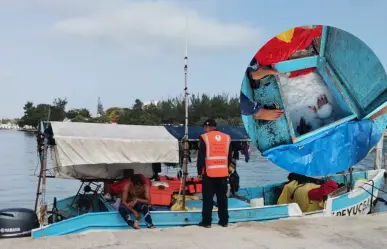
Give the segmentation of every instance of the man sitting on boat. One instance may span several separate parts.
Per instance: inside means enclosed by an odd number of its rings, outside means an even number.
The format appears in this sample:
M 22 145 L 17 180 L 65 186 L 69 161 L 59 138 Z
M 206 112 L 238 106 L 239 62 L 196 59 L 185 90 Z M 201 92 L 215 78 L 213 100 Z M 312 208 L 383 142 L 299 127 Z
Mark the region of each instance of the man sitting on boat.
M 125 169 L 123 173 L 123 179 L 121 180 L 119 180 L 111 184 L 107 187 L 106 192 L 107 193 L 114 196 L 120 196 L 123 192 L 123 190 L 126 184 L 128 184 L 131 180 L 131 178 L 134 174 L 134 170 L 132 169 Z M 142 174 L 139 174 L 144 182 L 150 186 L 151 185 L 151 181 Z
M 150 185 L 145 182 L 140 174 L 135 174 L 131 176 L 130 181 L 127 182 L 123 188 L 121 204 L 119 208 L 119 212 L 126 222 L 135 229 L 139 229 L 139 221 L 141 217 L 140 212 L 144 215 L 145 222 L 148 228 L 156 228 L 154 227 L 149 208 L 150 204 Z

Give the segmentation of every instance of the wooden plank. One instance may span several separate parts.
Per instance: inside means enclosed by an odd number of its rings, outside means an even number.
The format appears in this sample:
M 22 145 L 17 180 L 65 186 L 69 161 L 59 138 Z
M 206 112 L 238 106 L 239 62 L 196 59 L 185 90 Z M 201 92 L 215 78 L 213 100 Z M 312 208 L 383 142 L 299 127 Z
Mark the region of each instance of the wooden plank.
M 329 27 L 327 26 L 323 26 L 322 32 L 322 36 L 320 46 L 320 56 L 323 57 L 324 57 L 325 53 L 325 49 L 327 38 L 328 29 Z
M 319 61 L 319 56 L 308 56 L 310 57 L 306 57 L 297 59 L 282 61 L 278 63 L 274 66 L 277 71 L 281 73 L 284 73 L 291 72 L 304 69 L 317 67 L 318 59 Z

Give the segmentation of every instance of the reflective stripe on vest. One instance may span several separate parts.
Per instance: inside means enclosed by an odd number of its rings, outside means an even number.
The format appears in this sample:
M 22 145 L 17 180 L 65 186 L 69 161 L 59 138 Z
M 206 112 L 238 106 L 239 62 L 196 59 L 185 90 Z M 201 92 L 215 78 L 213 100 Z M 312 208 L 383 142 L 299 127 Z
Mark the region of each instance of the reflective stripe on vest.
M 207 176 L 212 177 L 228 177 L 228 155 L 230 143 L 230 136 L 221 132 L 217 131 L 212 131 L 201 135 L 206 145 L 206 154 L 205 163 Z

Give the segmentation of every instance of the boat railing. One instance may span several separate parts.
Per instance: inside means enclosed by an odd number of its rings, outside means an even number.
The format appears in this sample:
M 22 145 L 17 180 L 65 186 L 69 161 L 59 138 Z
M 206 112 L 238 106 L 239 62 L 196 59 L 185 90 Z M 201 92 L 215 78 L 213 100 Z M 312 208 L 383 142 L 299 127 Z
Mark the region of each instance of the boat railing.
M 68 207 L 72 209 L 77 209 L 79 213 L 88 213 L 93 204 L 94 200 L 98 197 L 99 192 L 101 188 L 101 185 L 88 181 L 89 182 L 82 181 L 82 183 L 77 193 Z

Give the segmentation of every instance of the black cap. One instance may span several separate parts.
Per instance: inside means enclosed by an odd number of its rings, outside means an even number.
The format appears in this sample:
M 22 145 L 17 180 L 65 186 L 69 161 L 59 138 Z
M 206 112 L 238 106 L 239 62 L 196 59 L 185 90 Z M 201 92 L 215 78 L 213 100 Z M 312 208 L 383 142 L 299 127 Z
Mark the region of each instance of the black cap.
M 209 119 L 205 121 L 202 126 L 204 127 L 205 126 L 216 127 L 217 125 L 214 119 Z

